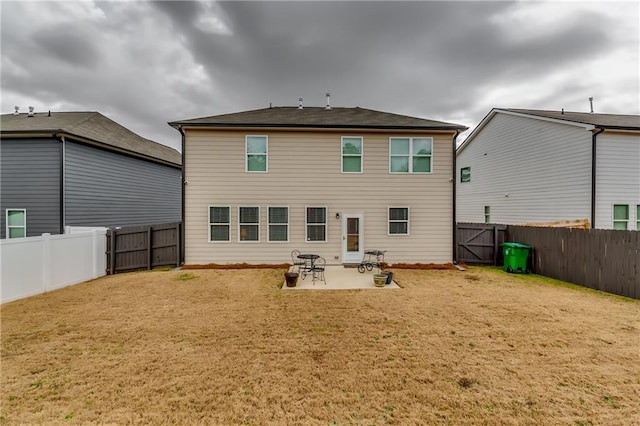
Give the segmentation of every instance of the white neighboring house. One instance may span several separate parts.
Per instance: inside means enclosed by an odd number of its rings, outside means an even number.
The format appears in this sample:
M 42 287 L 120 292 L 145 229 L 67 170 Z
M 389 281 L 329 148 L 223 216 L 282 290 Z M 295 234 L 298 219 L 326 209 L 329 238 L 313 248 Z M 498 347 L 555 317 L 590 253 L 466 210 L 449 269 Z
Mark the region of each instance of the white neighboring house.
M 556 111 L 495 108 L 486 116 L 457 150 L 457 221 L 513 224 L 588 219 L 592 228 L 640 230 L 640 116 Z

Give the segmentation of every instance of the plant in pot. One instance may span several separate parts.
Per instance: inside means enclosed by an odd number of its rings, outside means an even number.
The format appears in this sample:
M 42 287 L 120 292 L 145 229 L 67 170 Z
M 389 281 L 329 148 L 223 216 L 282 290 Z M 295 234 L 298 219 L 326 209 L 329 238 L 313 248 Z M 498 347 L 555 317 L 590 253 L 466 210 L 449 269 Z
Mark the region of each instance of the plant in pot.
M 285 279 L 287 287 L 295 287 L 298 279 L 299 274 L 296 272 L 287 272 L 283 275 L 285 275 Z
M 378 273 L 373 275 L 373 277 L 374 283 L 376 287 L 383 287 L 387 284 L 389 280 L 389 276 L 390 272 L 384 272 L 384 269 L 386 265 L 384 262 L 379 264 L 379 269 Z

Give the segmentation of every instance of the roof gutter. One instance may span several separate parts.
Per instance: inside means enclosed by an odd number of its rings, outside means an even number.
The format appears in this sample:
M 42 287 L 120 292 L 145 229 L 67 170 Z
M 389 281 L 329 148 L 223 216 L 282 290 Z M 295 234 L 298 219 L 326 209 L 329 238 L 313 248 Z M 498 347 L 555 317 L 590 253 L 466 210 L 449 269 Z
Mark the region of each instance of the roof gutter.
M 605 131 L 605 128 L 601 127 L 597 127 L 597 131 L 592 133 L 592 153 L 591 176 L 591 229 L 595 228 L 595 224 L 596 216 L 595 212 L 596 210 L 596 172 L 597 170 L 596 159 L 597 154 L 596 139 L 598 135 Z
M 181 264 L 184 264 L 185 258 L 185 187 L 188 183 L 186 179 L 185 170 L 186 170 L 185 163 L 185 156 L 186 149 L 185 138 L 185 134 L 181 125 L 179 125 L 175 128 L 181 133 L 181 155 L 182 159 L 181 172 L 181 223 L 182 221 L 180 236 L 180 249 L 178 255 Z
M 457 169 L 456 154 L 457 148 L 456 150 L 457 138 L 461 132 L 457 129 L 452 139 L 452 181 L 453 185 L 452 190 L 452 240 L 453 246 L 452 251 L 453 257 L 452 257 L 454 266 L 458 264 L 457 236 L 456 204 L 456 192 L 457 182 L 456 175 Z

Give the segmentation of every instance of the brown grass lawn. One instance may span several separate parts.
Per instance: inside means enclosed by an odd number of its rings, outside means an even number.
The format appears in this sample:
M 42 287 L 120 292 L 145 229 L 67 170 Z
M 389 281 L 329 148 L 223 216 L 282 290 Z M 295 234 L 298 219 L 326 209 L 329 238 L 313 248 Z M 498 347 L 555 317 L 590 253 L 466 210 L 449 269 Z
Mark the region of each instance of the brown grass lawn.
M 472 268 L 465 272 L 395 270 L 401 290 L 308 291 L 280 291 L 283 270 L 203 270 L 130 273 L 108 277 L 2 306 L 1 416 L 4 424 L 273 424 L 525 424 L 607 425 L 640 424 L 640 302 L 573 287 L 536 276 L 513 276 L 494 268 Z

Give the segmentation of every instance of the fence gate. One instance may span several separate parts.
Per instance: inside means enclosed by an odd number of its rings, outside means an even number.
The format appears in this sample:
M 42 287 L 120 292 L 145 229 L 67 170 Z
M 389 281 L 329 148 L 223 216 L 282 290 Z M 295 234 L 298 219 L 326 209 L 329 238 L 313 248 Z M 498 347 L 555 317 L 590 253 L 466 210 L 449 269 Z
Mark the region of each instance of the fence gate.
M 110 229 L 107 235 L 107 274 L 144 269 L 150 270 L 155 267 L 171 265 L 180 266 L 181 262 L 181 222 L 164 224 L 137 226 L 122 228 Z
M 475 223 L 457 223 L 457 247 L 458 261 L 470 264 L 480 264 L 497 265 L 502 262 L 502 255 L 500 248 L 505 240 L 507 225 Z

